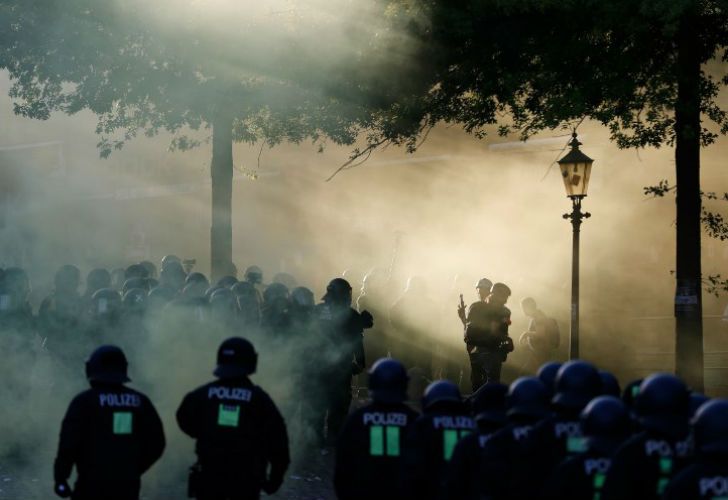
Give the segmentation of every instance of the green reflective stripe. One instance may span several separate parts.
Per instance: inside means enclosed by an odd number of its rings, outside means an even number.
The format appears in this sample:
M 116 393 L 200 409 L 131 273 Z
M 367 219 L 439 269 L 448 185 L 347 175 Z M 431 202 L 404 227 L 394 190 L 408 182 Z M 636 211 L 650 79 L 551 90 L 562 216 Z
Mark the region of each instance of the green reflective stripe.
M 640 385 L 638 384 L 634 386 L 633 386 L 631 390 L 631 394 L 632 398 L 636 398 L 639 394 L 640 389 Z
M 454 450 L 459 438 L 457 430 L 445 430 L 443 434 L 443 455 L 445 460 L 448 461 L 450 460 L 453 454 Z
M 665 491 L 671 479 L 667 478 L 662 478 L 658 480 L 657 489 L 657 493 L 658 495 L 662 495 Z
M 400 428 L 396 426 L 386 426 L 386 450 L 388 456 L 400 456 Z
M 219 426 L 234 427 L 238 427 L 239 423 L 240 411 L 240 407 L 236 405 L 230 405 L 220 404 L 219 406 L 217 423 Z
M 660 458 L 659 462 L 660 474 L 663 475 L 670 475 L 673 470 L 673 462 L 672 458 L 666 457 L 662 457 L 664 458 Z
M 604 486 L 606 478 L 606 475 L 602 473 L 596 473 L 593 478 L 593 486 L 595 490 L 601 490 Z
M 132 413 L 128 412 L 113 412 L 113 434 L 132 434 L 132 425 L 133 417 Z
M 472 431 L 467 429 L 460 431 L 460 437 L 461 439 L 466 436 L 472 433 Z
M 581 437 L 569 437 L 567 440 L 567 452 L 571 454 L 578 453 L 584 453 L 587 448 L 585 439 Z
M 382 426 L 371 426 L 370 429 L 370 456 L 382 456 L 384 453 L 384 431 Z
M 595 492 L 592 500 L 601 500 L 601 492 Z

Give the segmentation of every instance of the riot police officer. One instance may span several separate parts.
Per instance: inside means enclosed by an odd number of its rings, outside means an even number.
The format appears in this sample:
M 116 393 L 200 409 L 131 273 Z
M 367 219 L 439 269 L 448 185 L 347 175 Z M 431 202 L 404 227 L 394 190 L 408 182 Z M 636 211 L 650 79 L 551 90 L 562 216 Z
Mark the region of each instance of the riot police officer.
M 696 460 L 694 464 L 688 466 L 670 482 L 663 497 L 665 500 L 696 499 L 708 499 L 723 498 L 728 495 L 728 400 L 720 399 L 704 403 L 697 411 L 692 421 L 692 426 L 696 452 Z
M 661 497 L 670 481 L 692 458 L 692 447 L 689 438 L 688 414 L 689 410 L 689 392 L 683 381 L 673 375 L 667 374 L 654 374 L 644 380 L 640 386 L 635 402 L 635 410 L 643 431 L 632 437 L 614 454 L 604 487 L 602 499 L 656 499 Z
M 77 395 L 70 404 L 62 423 L 59 446 L 54 466 L 55 493 L 62 498 L 71 497 L 75 500 L 135 500 L 139 498 L 140 478 L 160 457 L 165 447 L 165 440 L 161 421 L 153 405 L 144 394 L 124 386 L 128 381 L 126 356 L 117 346 L 104 345 L 94 351 L 86 363 L 86 372 L 91 388 Z M 78 475 L 72 492 L 67 482 L 75 465 Z
M 259 499 L 261 489 L 270 495 L 279 489 L 290 461 L 287 431 L 283 419 L 274 402 L 261 388 L 253 384 L 249 377 L 257 370 L 257 354 L 249 341 L 239 337 L 233 337 L 222 342 L 217 353 L 217 367 L 214 372 L 217 379 L 187 394 L 178 409 L 176 415 L 180 429 L 195 440 L 198 463 L 192 468 L 190 478 L 190 494 L 199 500 Z
M 38 325 L 40 334 L 46 341 L 46 346 L 56 354 L 60 355 L 67 360 L 68 354 L 72 349 L 70 344 L 71 336 L 77 334 L 82 311 L 82 300 L 78 290 L 80 283 L 80 271 L 74 265 L 64 265 L 56 273 L 54 280 L 54 291 L 44 299 L 39 308 L 38 315 Z
M 585 450 L 582 454 L 571 457 L 558 466 L 550 478 L 544 493 L 544 498 L 558 499 L 591 500 L 600 496 L 611 461 L 611 457 L 619 446 L 630 436 L 631 424 L 628 408 L 618 397 L 608 395 L 598 397 L 591 401 L 581 413 L 581 421 Z
M 319 439 L 323 438 L 324 418 L 328 432 L 326 438 L 329 444 L 334 444 L 343 423 L 348 413 L 352 398 L 351 387 L 352 376 L 361 373 L 365 366 L 365 360 L 363 344 L 363 330 L 373 326 L 373 317 L 366 311 L 359 313 L 351 307 L 352 301 L 352 289 L 349 283 L 342 278 L 335 278 L 329 283 L 322 303 L 317 305 L 314 313 L 320 334 L 323 352 L 328 354 L 319 367 L 319 383 L 324 393 L 318 413 L 316 429 Z
M 446 496 L 448 465 L 459 439 L 476 431 L 476 425 L 469 413 L 467 405 L 462 401 L 458 386 L 446 379 L 431 383 L 426 389 L 422 401 L 423 413 L 415 422 L 406 439 L 403 472 L 404 498 L 415 499 L 438 499 Z
M 495 283 L 485 302 L 481 301 L 472 304 L 467 311 L 464 339 L 468 348 L 471 365 L 471 379 L 474 392 L 486 382 L 499 382 L 502 364 L 505 360 L 508 352 L 513 351 L 513 343 L 508 334 L 508 329 L 510 325 L 510 311 L 505 305 L 511 293 L 510 289 L 503 283 Z
M 405 368 L 399 361 L 392 359 L 380 359 L 370 368 L 368 384 L 372 402 L 349 415 L 343 427 L 337 443 L 334 483 L 337 498 L 344 500 L 359 499 L 390 499 L 399 498 L 399 476 L 405 436 L 419 414 L 404 403 L 407 392 L 408 377 Z
M 480 469 L 482 450 L 487 442 L 495 433 L 506 425 L 506 395 L 508 391 L 508 387 L 502 384 L 494 383 L 484 385 L 470 398 L 471 406 L 471 411 L 477 426 L 477 432 L 464 437 L 458 442 L 449 465 L 447 488 L 447 499 L 479 499 Z
M 520 377 L 510 385 L 506 398 L 506 413 L 508 421 L 507 426 L 491 435 L 484 444 L 480 458 L 479 481 L 477 498 L 535 498 L 540 489 L 539 470 L 549 463 L 538 463 L 530 457 L 536 451 L 532 448 L 530 437 L 536 426 L 549 414 L 548 405 L 550 393 L 544 384 L 537 377 Z

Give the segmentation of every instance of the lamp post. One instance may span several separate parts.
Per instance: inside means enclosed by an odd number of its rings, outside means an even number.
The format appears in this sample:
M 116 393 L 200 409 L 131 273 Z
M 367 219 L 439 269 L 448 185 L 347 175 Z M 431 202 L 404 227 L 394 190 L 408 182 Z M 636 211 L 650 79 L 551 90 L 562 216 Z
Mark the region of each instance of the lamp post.
M 570 214 L 564 214 L 562 218 L 571 220 L 573 231 L 572 260 L 572 283 L 571 306 L 570 341 L 569 359 L 577 359 L 579 355 L 579 239 L 582 220 L 591 216 L 589 212 L 582 212 L 581 207 L 582 200 L 586 197 L 593 160 L 584 154 L 578 147 L 582 144 L 578 141 L 576 132 L 574 131 L 570 144 L 571 150 L 563 158 L 558 161 L 567 195 L 572 200 L 573 210 Z

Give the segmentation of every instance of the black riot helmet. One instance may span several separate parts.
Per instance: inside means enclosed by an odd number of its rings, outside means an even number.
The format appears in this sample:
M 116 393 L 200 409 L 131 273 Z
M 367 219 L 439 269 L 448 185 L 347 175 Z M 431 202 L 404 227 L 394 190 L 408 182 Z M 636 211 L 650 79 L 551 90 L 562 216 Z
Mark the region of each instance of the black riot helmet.
M 121 306 L 121 298 L 118 292 L 109 288 L 97 290 L 92 296 L 92 301 L 93 305 L 92 312 L 93 316 L 98 317 L 106 317 L 111 316 L 118 312 Z
M 238 281 L 238 279 L 234 276 L 230 275 L 226 275 L 219 279 L 217 283 L 217 286 L 223 287 L 228 289 L 235 285 Z
M 620 398 L 609 395 L 604 395 L 593 399 L 585 408 L 580 415 L 583 433 L 587 436 L 610 436 L 623 438 L 630 432 L 631 424 L 629 412 L 628 408 Z
M 460 392 L 458 386 L 449 380 L 437 380 L 428 385 L 424 392 L 422 400 L 422 405 L 423 409 L 429 409 L 436 405 L 444 403 L 448 404 L 459 403 L 462 401 Z
M 129 290 L 137 288 L 138 289 L 142 289 L 148 292 L 149 283 L 146 278 L 134 277 L 126 280 L 123 285 L 121 290 L 122 296 L 126 294 Z
M 263 280 L 263 272 L 261 268 L 254 265 L 247 268 L 244 274 L 245 280 L 253 284 L 262 284 Z
M 140 264 L 132 264 L 125 269 L 125 279 L 128 280 L 134 278 L 148 278 L 148 272 L 146 268 Z
M 393 358 L 383 358 L 378 360 L 374 363 L 369 371 L 368 385 L 371 396 L 374 401 L 389 404 L 400 403 L 406 400 L 407 394 L 407 387 L 409 379 L 406 369 L 402 363 Z
M 640 386 L 635 402 L 635 410 L 643 427 L 649 430 L 653 430 L 671 435 L 680 435 L 686 430 L 689 412 L 689 390 L 681 379 L 671 374 L 659 373 L 647 377 Z
M 326 304 L 332 304 L 350 306 L 352 301 L 352 288 L 348 281 L 342 278 L 335 278 L 329 282 L 326 289 L 326 293 L 322 299 Z
M 548 405 L 549 391 L 540 379 L 536 377 L 520 377 L 513 382 L 509 387 L 506 398 L 507 414 L 509 418 L 518 418 L 525 417 L 531 419 L 539 419 L 547 415 L 548 411 Z
M 598 371 L 593 365 L 587 362 L 579 360 L 574 360 L 564 363 L 557 373 L 555 384 L 555 394 L 551 402 L 556 406 L 563 409 L 581 411 L 593 398 L 602 394 L 602 382 Z
M 547 388 L 552 398 L 555 388 L 555 382 L 557 374 L 563 363 L 553 362 L 548 362 L 542 365 L 537 372 L 537 376 Z
M 471 409 L 475 419 L 479 424 L 484 423 L 503 425 L 506 423 L 506 397 L 509 389 L 505 384 L 497 383 L 488 383 L 481 386 L 470 398 Z
M 122 304 L 125 311 L 127 312 L 140 314 L 144 312 L 146 308 L 147 296 L 147 291 L 140 288 L 131 288 L 123 295 Z
M 86 278 L 86 294 L 90 295 L 96 291 L 103 288 L 111 288 L 111 274 L 106 269 L 100 268 L 96 268 L 89 272 Z
M 693 433 L 697 450 L 702 453 L 711 454 L 728 455 L 728 400 L 724 399 L 714 399 L 703 404 L 697 411 L 692 421 Z
M 313 292 L 309 289 L 305 287 L 295 287 L 289 296 L 293 305 L 298 308 L 313 308 L 315 305 L 315 301 Z
M 263 300 L 264 304 L 270 304 L 277 300 L 281 299 L 288 300 L 289 296 L 289 292 L 288 288 L 284 285 L 280 283 L 273 283 L 267 287 L 263 293 Z
M 123 352 L 119 347 L 111 345 L 102 345 L 93 352 L 85 363 L 86 376 L 90 382 L 94 382 L 114 384 L 122 384 L 130 381 L 127 375 L 127 369 L 128 365 L 127 360 Z
M 599 370 L 599 374 L 602 381 L 602 394 L 617 397 L 617 398 L 621 397 L 621 388 L 618 380 L 615 375 L 605 370 Z
M 160 275 L 160 284 L 167 286 L 176 290 L 180 290 L 184 287 L 186 278 L 187 276 L 181 264 L 176 261 L 172 261 L 164 265 Z
M 76 266 L 67 264 L 62 266 L 56 273 L 54 279 L 55 292 L 76 292 L 80 284 L 81 275 L 79 270 Z
M 213 373 L 220 379 L 245 377 L 255 373 L 257 366 L 257 354 L 252 343 L 245 339 L 240 337 L 232 337 L 222 342 L 217 353 L 217 366 Z
M 155 265 L 155 264 L 150 261 L 143 261 L 138 264 L 141 266 L 146 270 L 146 274 L 147 278 L 154 279 L 156 279 L 157 275 L 157 269 Z
M 234 314 L 237 310 L 237 301 L 233 292 L 227 288 L 219 288 L 211 294 L 209 301 L 213 314 Z
M 208 279 L 203 273 L 197 272 L 193 272 L 186 276 L 185 282 L 185 286 L 189 285 L 193 283 L 204 285 L 204 289 L 209 288 L 210 284 Z
M 180 258 L 175 255 L 170 254 L 163 257 L 161 261 L 161 266 L 162 272 L 170 263 L 175 262 L 181 266 L 182 263 Z

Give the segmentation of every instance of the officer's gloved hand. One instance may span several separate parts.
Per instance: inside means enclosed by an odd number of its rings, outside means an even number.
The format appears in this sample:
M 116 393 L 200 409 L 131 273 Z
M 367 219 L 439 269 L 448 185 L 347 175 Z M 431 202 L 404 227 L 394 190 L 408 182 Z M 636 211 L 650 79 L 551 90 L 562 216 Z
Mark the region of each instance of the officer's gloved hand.
M 272 477 L 263 482 L 262 488 L 266 494 L 270 495 L 274 494 L 281 486 L 284 478 Z
M 370 314 L 367 310 L 363 310 L 360 314 L 364 328 L 372 328 L 374 324 L 374 319 L 371 313 Z
M 54 491 L 56 495 L 62 498 L 68 498 L 72 495 L 72 491 L 66 480 L 61 482 L 57 482 L 54 487 Z

